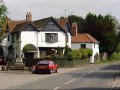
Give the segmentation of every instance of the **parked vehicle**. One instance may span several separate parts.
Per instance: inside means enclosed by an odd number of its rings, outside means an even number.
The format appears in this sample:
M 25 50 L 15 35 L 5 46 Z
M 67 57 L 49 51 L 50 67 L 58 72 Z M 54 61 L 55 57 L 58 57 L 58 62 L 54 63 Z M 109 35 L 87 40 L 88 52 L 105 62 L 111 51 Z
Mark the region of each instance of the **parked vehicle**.
M 58 67 L 58 65 L 56 64 L 54 64 L 54 62 L 50 60 L 43 60 L 41 61 L 40 61 L 36 64 L 38 65 L 33 66 L 32 71 L 32 73 L 38 73 L 43 72 L 47 72 L 51 74 L 54 72 L 57 73 Z

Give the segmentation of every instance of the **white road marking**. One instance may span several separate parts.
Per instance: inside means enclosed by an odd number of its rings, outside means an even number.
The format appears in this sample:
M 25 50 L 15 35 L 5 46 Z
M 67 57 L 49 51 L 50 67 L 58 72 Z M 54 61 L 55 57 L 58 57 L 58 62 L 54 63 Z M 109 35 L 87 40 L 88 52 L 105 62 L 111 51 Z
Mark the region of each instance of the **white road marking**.
M 95 71 L 89 71 L 91 72 L 87 72 L 89 73 L 93 73 Z
M 98 68 L 95 70 L 100 70 L 102 68 Z
M 79 76 L 80 77 L 82 77 L 88 74 L 95 72 L 96 71 L 92 71 L 88 72 Z
M 82 74 L 81 76 L 78 77 L 82 77 L 88 74 L 89 73 L 84 73 L 86 74 Z
M 77 79 L 73 79 L 69 81 L 64 84 L 68 84 L 76 80 Z
M 113 89 L 114 88 L 116 84 L 116 80 L 115 80 L 111 88 Z
M 61 87 L 57 87 L 52 90 L 56 90 L 60 88 Z
M 43 77 L 39 77 L 42 78 L 47 78 L 51 76 L 41 76 Z

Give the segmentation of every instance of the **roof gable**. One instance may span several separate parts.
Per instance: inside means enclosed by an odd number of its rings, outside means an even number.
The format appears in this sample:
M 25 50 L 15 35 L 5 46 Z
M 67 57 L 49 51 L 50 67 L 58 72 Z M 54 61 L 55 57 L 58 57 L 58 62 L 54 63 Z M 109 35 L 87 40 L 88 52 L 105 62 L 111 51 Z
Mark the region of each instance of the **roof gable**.
M 35 27 L 41 31 L 61 31 L 65 33 L 67 32 L 57 23 L 57 21 L 52 17 L 48 17 L 50 18 L 41 19 L 43 20 L 34 21 L 34 23 Z
M 43 26 L 45 27 L 41 27 L 43 28 L 39 31 L 63 31 L 63 29 L 56 24 L 53 20 L 49 20 L 49 22 L 48 22 Z M 64 32 L 65 32 L 65 31 L 64 30 Z
M 39 20 L 33 21 L 34 25 L 37 29 L 41 29 L 46 23 L 50 18 L 49 16 L 48 18 L 46 18 Z
M 23 31 L 38 31 L 33 25 L 29 23 L 29 24 L 25 26 L 22 30 Z
M 11 33 L 19 32 L 24 31 L 38 31 L 34 26 L 32 23 L 33 22 L 28 22 L 30 21 L 22 23 L 21 23 L 17 25 L 16 26 L 14 29 Z

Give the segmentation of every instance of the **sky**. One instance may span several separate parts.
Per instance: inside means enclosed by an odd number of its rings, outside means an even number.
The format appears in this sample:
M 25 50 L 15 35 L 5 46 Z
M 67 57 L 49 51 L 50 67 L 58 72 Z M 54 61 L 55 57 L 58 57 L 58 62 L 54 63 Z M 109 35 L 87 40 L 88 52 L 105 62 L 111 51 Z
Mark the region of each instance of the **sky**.
M 27 12 L 31 11 L 33 20 L 36 20 L 52 16 L 58 18 L 61 16 L 76 15 L 83 17 L 84 17 L 90 12 L 98 15 L 99 14 L 103 15 L 110 14 L 113 16 L 114 16 L 118 19 L 116 20 L 120 20 L 120 0 L 3 0 L 8 9 L 8 14 L 6 15 L 12 19 L 18 20 L 22 20 L 25 19 L 25 16 Z

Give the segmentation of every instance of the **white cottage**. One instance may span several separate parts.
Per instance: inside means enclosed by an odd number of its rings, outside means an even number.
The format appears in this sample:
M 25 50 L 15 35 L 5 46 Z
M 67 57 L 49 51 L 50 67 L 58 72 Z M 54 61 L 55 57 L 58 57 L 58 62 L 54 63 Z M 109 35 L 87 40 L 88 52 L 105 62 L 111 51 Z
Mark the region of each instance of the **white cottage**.
M 7 33 L 8 33 L 8 37 L 6 39 L 9 43 L 9 38 L 11 38 L 10 43 L 11 41 L 11 45 L 5 45 L 8 47 L 12 46 L 13 47 L 12 49 L 14 53 L 14 57 L 17 58 L 36 58 L 43 57 L 52 53 L 55 53 L 57 48 L 60 47 L 60 49 L 64 51 L 64 48 L 67 44 L 70 48 L 71 46 L 71 36 L 69 24 L 67 20 L 65 20 L 64 24 L 62 24 L 60 23 L 61 19 L 60 20 L 56 20 L 52 17 L 45 18 L 40 20 L 32 21 L 32 16 L 30 12 L 28 12 L 26 16 L 26 20 L 18 21 L 8 19 L 7 26 L 6 34 Z
M 71 47 L 73 50 L 83 48 L 87 48 L 92 49 L 93 53 L 90 59 L 90 63 L 94 63 L 95 57 L 95 56 L 99 55 L 99 42 L 93 37 L 89 34 L 85 33 L 77 33 L 77 24 L 75 23 L 73 23 L 72 28 L 73 26 L 72 30 L 72 34 L 73 34 L 71 41 Z

